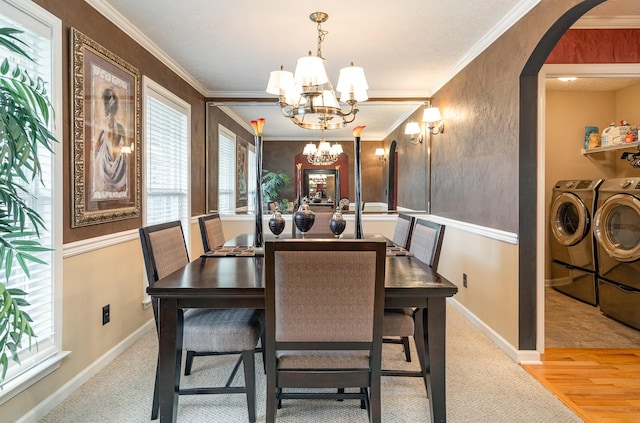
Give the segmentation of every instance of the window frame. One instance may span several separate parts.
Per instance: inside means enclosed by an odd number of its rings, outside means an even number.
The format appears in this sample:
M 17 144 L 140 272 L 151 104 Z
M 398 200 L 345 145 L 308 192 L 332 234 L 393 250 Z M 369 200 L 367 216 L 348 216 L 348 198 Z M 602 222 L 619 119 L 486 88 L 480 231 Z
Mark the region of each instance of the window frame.
M 62 66 L 62 23 L 60 19 L 34 3 L 15 0 L 5 0 L 0 6 L 0 13 L 8 18 L 19 22 L 25 27 L 38 33 L 47 33 L 49 37 L 50 51 L 51 80 L 47 87 L 49 100 L 54 110 L 52 133 L 59 142 L 53 144 L 53 151 L 51 175 L 52 183 L 51 190 L 53 197 L 51 207 L 51 219 L 47 227 L 51 235 L 53 251 L 51 264 L 52 268 L 52 294 L 51 298 L 53 325 L 53 343 L 41 354 L 35 354 L 22 361 L 22 367 L 27 368 L 11 378 L 11 366 L 0 392 L 0 404 L 4 403 L 42 379 L 60 367 L 61 361 L 70 352 L 62 350 L 63 308 L 62 278 L 63 274 L 63 169 L 63 105 L 62 82 L 63 77 Z
M 143 226 L 148 226 L 148 206 L 148 197 L 147 162 L 148 156 L 147 151 L 148 145 L 147 134 L 147 119 L 148 107 L 147 98 L 150 96 L 164 105 L 182 113 L 186 116 L 187 169 L 191 169 L 191 104 L 190 104 L 147 76 L 143 76 L 142 83 L 142 139 L 141 146 L 143 159 L 141 165 L 141 172 L 143 176 L 142 203 L 143 211 L 142 216 Z M 185 218 L 181 218 L 187 251 L 190 253 L 191 223 L 191 176 L 189 173 L 187 187 L 186 201 L 187 208 Z M 151 297 L 146 293 L 147 283 L 146 273 L 143 282 L 143 307 L 149 307 L 151 303 Z
M 218 213 L 223 214 L 227 213 L 231 214 L 235 213 L 237 209 L 236 196 L 236 163 L 237 145 L 238 141 L 237 136 L 234 132 L 225 127 L 221 123 L 218 126 L 218 172 Z M 233 142 L 234 146 L 230 157 L 231 169 L 231 199 L 231 205 L 230 210 L 221 210 L 221 180 L 220 176 L 221 162 L 222 157 L 221 152 L 221 140 L 223 136 Z

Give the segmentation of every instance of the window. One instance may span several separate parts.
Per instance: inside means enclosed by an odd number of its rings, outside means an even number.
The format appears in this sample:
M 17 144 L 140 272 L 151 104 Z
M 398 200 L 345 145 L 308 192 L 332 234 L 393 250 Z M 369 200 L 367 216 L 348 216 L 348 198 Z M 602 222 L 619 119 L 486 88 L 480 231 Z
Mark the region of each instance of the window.
M 18 351 L 21 365 L 10 360 L 8 369 L 0 395 L 0 403 L 9 399 L 55 369 L 64 355 L 61 351 L 62 327 L 61 281 L 62 270 L 62 147 L 61 142 L 53 144 L 54 154 L 50 153 L 41 148 L 39 152 L 43 180 L 24 185 L 26 192 L 24 198 L 29 206 L 37 211 L 43 219 L 46 230 L 41 232 L 40 243 L 52 251 L 34 254 L 47 264 L 29 263 L 30 279 L 25 275 L 15 259 L 10 279 L 6 283 L 8 287 L 24 289 L 28 294 L 26 300 L 31 304 L 24 309 L 33 320 L 32 327 L 37 337 L 33 339 L 33 347 L 29 351 L 29 343 L 23 339 L 23 348 Z M 17 36 L 27 43 L 25 50 L 34 58 L 35 63 L 17 57 L 5 49 L 0 49 L 0 56 L 9 58 L 12 65 L 18 65 L 29 72 L 32 77 L 41 77 L 45 81 L 49 99 L 56 113 L 55 121 L 51 129 L 58 140 L 62 140 L 61 58 L 62 54 L 60 20 L 31 2 L 4 1 L 0 5 L 0 26 L 16 28 L 24 32 Z
M 218 174 L 218 209 L 219 213 L 231 213 L 235 212 L 235 175 L 236 147 L 235 134 L 222 126 L 219 126 L 219 151 Z
M 190 174 L 189 170 L 190 148 L 190 105 L 168 91 L 158 84 L 145 77 L 144 82 L 145 124 L 145 148 L 143 156 L 145 157 L 145 225 L 152 225 L 181 219 L 187 247 L 189 244 L 190 214 Z

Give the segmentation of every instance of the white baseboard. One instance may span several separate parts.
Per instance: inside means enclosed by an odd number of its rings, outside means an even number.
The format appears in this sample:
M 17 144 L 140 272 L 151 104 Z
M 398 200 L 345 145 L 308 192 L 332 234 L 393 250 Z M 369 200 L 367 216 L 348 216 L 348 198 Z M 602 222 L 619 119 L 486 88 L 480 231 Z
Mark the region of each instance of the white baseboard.
M 142 337 L 148 333 L 154 326 L 154 321 L 150 320 L 97 360 L 52 394 L 44 400 L 38 404 L 26 414 L 21 417 L 16 423 L 30 423 L 39 421 L 69 396 L 78 388 L 101 370 Z
M 534 350 L 518 350 L 500 335 L 487 325 L 474 314 L 460 303 L 454 298 L 447 298 L 450 305 L 454 307 L 462 314 L 476 327 L 501 349 L 508 356 L 517 363 L 522 364 L 541 364 L 540 353 Z

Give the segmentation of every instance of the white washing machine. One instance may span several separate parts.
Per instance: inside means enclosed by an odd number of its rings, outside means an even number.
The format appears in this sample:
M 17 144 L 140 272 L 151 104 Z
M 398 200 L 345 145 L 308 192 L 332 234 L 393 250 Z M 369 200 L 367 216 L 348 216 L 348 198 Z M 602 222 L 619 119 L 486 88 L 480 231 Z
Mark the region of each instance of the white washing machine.
M 597 277 L 597 261 L 595 255 L 593 234 L 591 228 L 593 215 L 596 205 L 598 189 L 603 180 L 569 180 L 559 181 L 554 185 L 550 213 L 550 226 L 551 268 L 552 286 L 557 290 L 592 305 L 598 305 Z
M 594 220 L 593 231 L 595 236 L 598 261 L 598 282 L 600 310 L 607 315 L 640 330 L 640 178 L 619 178 L 604 181 L 599 190 L 598 208 Z

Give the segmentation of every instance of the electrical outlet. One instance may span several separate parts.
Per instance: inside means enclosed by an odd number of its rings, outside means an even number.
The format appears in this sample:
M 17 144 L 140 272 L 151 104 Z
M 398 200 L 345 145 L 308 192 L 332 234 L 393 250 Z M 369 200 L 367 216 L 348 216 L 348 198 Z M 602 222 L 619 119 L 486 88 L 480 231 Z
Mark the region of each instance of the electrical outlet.
M 110 305 L 108 304 L 102 308 L 102 324 L 105 325 L 110 322 Z
M 467 274 L 465 273 L 463 273 L 463 287 L 467 288 Z

